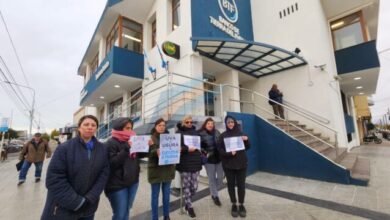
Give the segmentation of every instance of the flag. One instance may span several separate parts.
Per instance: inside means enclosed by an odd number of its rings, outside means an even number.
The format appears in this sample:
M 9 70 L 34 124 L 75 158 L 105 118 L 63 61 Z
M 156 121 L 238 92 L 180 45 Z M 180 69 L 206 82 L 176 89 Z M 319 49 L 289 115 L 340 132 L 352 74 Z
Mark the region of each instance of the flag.
M 162 68 L 166 69 L 168 72 L 168 64 L 166 60 L 165 62 L 163 55 L 157 42 L 156 43 L 158 50 L 158 51 L 160 55 L 161 61 L 162 59 L 162 65 L 161 63 Z
M 144 57 L 148 67 L 148 69 L 151 74 L 154 80 L 155 78 L 156 80 L 156 68 L 152 67 L 148 59 L 147 54 L 144 48 Z

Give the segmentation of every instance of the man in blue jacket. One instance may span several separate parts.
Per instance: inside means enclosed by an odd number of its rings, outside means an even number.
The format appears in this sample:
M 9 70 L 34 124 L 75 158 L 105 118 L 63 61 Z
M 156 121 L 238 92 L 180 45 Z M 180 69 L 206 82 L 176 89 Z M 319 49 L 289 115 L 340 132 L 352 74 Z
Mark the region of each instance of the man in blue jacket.
M 284 110 L 282 105 L 278 105 L 280 104 L 278 103 L 283 104 L 283 93 L 279 91 L 276 84 L 273 84 L 271 89 L 268 94 L 269 96 L 269 103 L 273 108 L 274 114 L 275 116 L 279 116 L 280 118 L 284 119 Z M 278 119 L 278 117 L 274 117 L 277 119 Z

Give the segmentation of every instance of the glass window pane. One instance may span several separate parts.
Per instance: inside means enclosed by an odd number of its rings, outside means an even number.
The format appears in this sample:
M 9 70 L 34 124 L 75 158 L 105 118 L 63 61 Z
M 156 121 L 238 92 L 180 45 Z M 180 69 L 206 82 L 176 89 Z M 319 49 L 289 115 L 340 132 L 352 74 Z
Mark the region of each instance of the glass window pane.
M 350 25 L 334 31 L 335 45 L 335 49 L 337 50 L 360 44 L 364 42 L 364 40 L 360 23 L 355 23 Z
M 126 28 L 123 28 L 122 39 L 122 44 L 123 48 L 125 48 L 129 50 L 137 52 L 142 53 L 142 34 Z

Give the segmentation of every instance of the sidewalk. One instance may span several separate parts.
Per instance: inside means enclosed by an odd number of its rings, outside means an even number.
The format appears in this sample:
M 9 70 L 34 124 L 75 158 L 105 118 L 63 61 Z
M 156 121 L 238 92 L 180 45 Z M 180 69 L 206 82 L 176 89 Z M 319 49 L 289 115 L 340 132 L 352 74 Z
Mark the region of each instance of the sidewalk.
M 299 220 L 310 219 L 390 219 L 390 192 L 388 188 L 390 184 L 390 168 L 387 164 L 390 157 L 390 142 L 386 141 L 381 145 L 370 145 L 357 148 L 353 150 L 371 159 L 371 180 L 368 187 L 336 184 L 259 172 L 247 178 L 248 185 L 246 193 L 246 206 L 248 214 L 246 219 L 295 219 Z M 21 219 L 39 219 L 44 205 L 46 194 L 46 189 L 43 181 L 35 184 L 33 176 L 35 167 L 32 166 L 25 184 L 17 187 L 17 175 L 15 167 L 17 161 L 14 157 L 0 165 L 0 198 L 1 202 L 0 219 L 14 220 Z M 226 188 L 220 191 L 220 197 L 223 207 L 218 207 L 213 204 L 206 185 L 200 183 L 199 192 L 196 196 L 198 200 L 194 202 L 194 208 L 199 219 L 222 220 L 233 219 L 230 214 L 230 203 Z M 140 185 L 131 215 L 132 219 L 150 219 L 150 186 L 146 179 L 146 170 L 144 165 L 141 172 Z M 111 208 L 107 199 L 103 193 L 95 219 L 100 220 L 111 219 Z M 181 215 L 178 203 L 178 197 L 171 196 L 171 219 L 191 219 L 186 215 Z M 43 179 L 45 179 L 45 173 L 49 160 L 44 163 Z

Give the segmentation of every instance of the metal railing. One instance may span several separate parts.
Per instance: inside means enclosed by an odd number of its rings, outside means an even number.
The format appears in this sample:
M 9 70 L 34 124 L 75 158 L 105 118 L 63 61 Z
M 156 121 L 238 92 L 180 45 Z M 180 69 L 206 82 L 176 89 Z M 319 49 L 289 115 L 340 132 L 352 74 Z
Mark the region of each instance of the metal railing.
M 193 112 L 198 108 L 203 109 L 196 103 L 204 101 L 204 93 L 209 93 L 214 95 L 219 101 L 214 104 L 220 105 L 215 107 L 216 111 L 221 117 L 228 111 L 236 111 L 252 113 L 265 120 L 270 116 L 278 119 L 284 122 L 287 127 L 287 133 L 291 134 L 290 129 L 297 129 L 302 132 L 330 147 L 335 148 L 337 157 L 338 145 L 338 132 L 332 128 L 328 126 L 330 121 L 301 107 L 277 103 L 266 96 L 255 91 L 226 84 L 218 84 L 205 81 L 201 79 L 175 73 L 168 73 L 150 82 L 144 82 L 142 88 L 134 94 L 121 105 L 126 107 L 118 109 L 121 113 L 116 112 L 109 114 L 107 118 L 103 122 L 103 128 L 99 130 L 99 137 L 108 138 L 111 132 L 110 125 L 112 120 L 119 116 L 127 116 L 126 113 L 134 114 L 131 110 L 132 106 L 141 104 L 141 109 L 136 116 L 138 115 L 140 120 L 140 125 L 145 124 L 147 119 L 155 117 L 163 117 L 168 120 L 172 119 L 172 115 L 185 115 L 214 116 L 216 115 L 206 115 L 206 111 L 200 112 Z M 334 141 L 334 145 L 328 142 L 303 128 L 291 119 L 298 120 L 304 122 L 309 122 L 333 135 Z M 265 107 L 270 102 L 283 106 L 285 113 L 285 119 L 280 117 Z M 229 99 L 224 99 L 229 89 L 237 90 L 238 94 L 239 100 Z M 233 102 L 243 105 L 239 110 L 227 107 Z M 205 84 L 214 89 L 205 89 Z

